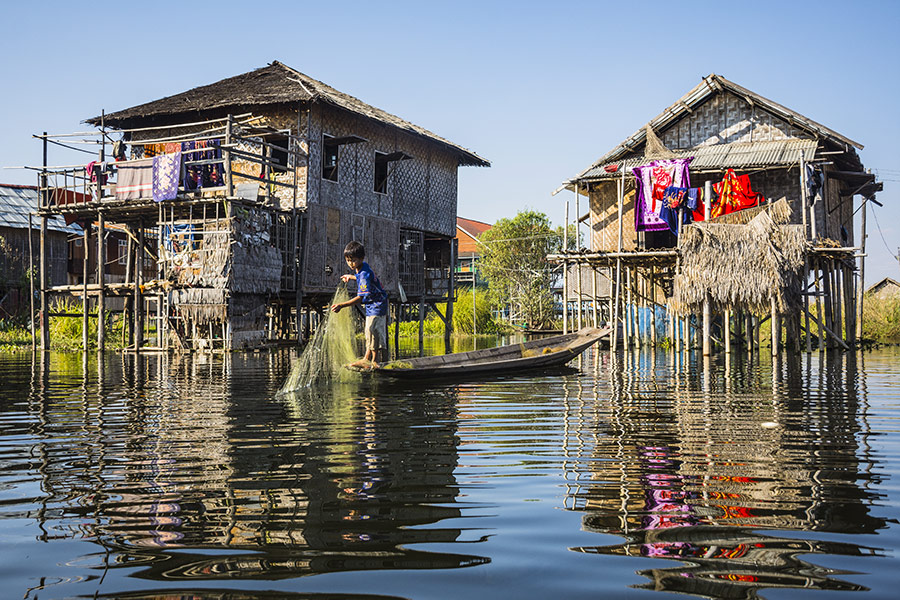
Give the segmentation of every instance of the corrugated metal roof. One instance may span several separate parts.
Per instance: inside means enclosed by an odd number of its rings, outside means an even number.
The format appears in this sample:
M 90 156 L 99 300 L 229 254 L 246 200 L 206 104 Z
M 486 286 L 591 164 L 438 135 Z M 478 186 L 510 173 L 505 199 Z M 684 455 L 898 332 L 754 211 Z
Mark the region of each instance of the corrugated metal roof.
M 672 150 L 677 158 L 695 157 L 690 165 L 691 170 L 720 169 L 728 168 L 737 169 L 745 169 L 775 166 L 786 166 L 799 164 L 802 151 L 808 159 L 813 157 L 817 144 L 817 140 L 788 139 L 784 140 L 744 143 L 720 144 L 699 147 L 688 150 Z M 630 168 L 651 162 L 641 156 L 618 161 L 596 165 L 577 178 L 579 180 L 608 179 L 620 177 L 624 168 L 630 175 Z M 611 173 L 606 170 L 613 165 L 618 165 L 617 169 Z
M 38 210 L 38 193 L 37 188 L 29 186 L 0 185 L 0 227 L 28 229 L 28 214 Z M 75 233 L 79 231 L 67 225 L 62 217 L 49 217 L 47 226 L 49 231 L 58 231 L 68 233 Z M 40 226 L 40 218 L 34 216 L 33 221 L 33 227 L 37 230 Z

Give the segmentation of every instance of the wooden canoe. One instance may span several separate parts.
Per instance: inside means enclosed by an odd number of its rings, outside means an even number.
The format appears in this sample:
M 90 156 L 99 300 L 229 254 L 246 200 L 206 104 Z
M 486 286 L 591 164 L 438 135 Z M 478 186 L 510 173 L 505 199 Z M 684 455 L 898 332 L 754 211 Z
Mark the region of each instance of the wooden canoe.
M 528 369 L 544 368 L 564 365 L 595 343 L 609 335 L 610 329 L 585 328 L 573 333 L 543 338 L 516 344 L 466 352 L 391 361 L 371 371 L 386 377 L 411 379 L 466 376 L 489 373 L 499 374 Z

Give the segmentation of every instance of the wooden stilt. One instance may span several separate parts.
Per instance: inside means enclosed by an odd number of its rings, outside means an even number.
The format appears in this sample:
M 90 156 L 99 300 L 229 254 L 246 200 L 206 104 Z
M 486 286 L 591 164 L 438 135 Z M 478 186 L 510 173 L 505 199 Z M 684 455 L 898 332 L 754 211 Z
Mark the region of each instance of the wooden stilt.
M 84 224 L 82 245 L 83 247 L 83 267 L 82 272 L 83 278 L 82 301 L 82 347 L 84 352 L 89 351 L 89 303 L 88 288 L 90 269 L 90 222 L 89 220 Z
M 723 317 L 723 332 L 724 350 L 727 355 L 731 354 L 731 309 L 725 309 Z
M 103 212 L 98 212 L 97 251 L 98 258 L 97 263 L 97 281 L 99 288 L 97 299 L 97 341 L 98 351 L 105 351 L 105 325 L 106 321 L 105 302 L 105 283 L 106 261 L 107 256 L 105 242 L 105 220 Z
M 134 350 L 139 353 L 143 344 L 144 324 L 143 298 L 141 288 L 143 284 L 143 267 L 144 225 L 142 219 L 138 221 L 138 241 L 135 245 L 134 272 L 134 305 L 133 309 L 134 313 Z
M 771 326 L 771 350 L 773 358 L 777 357 L 779 354 L 780 336 L 779 317 L 776 302 L 774 297 L 770 298 L 771 310 L 770 322 Z
M 47 237 L 47 215 L 42 215 L 41 220 L 40 253 L 40 297 L 41 315 L 40 319 L 41 325 L 41 350 L 46 351 L 50 349 L 49 328 L 49 312 L 48 293 L 47 289 L 49 280 L 48 266 Z M 43 186 L 46 187 L 46 181 Z

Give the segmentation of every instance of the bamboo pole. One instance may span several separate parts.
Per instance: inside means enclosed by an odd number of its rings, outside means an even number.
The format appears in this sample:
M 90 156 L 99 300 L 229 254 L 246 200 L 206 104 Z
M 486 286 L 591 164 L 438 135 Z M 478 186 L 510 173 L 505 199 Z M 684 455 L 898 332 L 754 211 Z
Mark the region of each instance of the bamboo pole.
M 861 209 L 860 241 L 859 245 L 860 249 L 858 256 L 859 260 L 859 277 L 856 292 L 856 338 L 861 340 L 863 333 L 863 313 L 865 282 L 865 271 L 866 239 L 867 235 L 866 228 L 867 206 L 868 198 L 864 198 L 862 202 Z
M 446 318 L 444 332 L 445 348 L 449 354 L 450 348 L 450 340 L 453 329 L 453 317 L 456 281 L 455 272 L 455 268 L 457 263 L 458 249 L 458 240 L 455 238 L 449 240 L 450 248 L 450 272 L 448 286 L 448 297 L 446 311 Z M 474 279 L 474 269 L 473 272 L 473 286 L 477 283 Z M 399 332 L 399 323 L 397 329 Z
M 135 248 L 134 256 L 134 305 L 133 309 L 134 313 L 134 351 L 139 353 L 143 343 L 144 314 L 142 293 L 143 271 L 144 224 L 142 218 L 138 222 L 138 243 L 134 244 Z
M 29 263 L 29 288 L 30 292 L 29 297 L 30 306 L 29 319 L 29 328 L 31 332 L 32 346 L 32 353 L 36 350 L 37 346 L 36 339 L 35 316 L 35 306 L 34 297 L 35 293 L 34 276 L 34 264 L 33 237 L 34 231 L 33 226 L 32 213 L 29 212 L 29 233 L 28 241 Z
M 568 274 L 569 270 L 568 253 L 568 236 L 569 214 L 569 203 L 566 199 L 565 206 L 565 224 L 563 232 L 563 263 L 564 267 L 563 274 L 563 333 L 568 334 L 568 305 L 569 297 Z
M 97 281 L 99 288 L 97 299 L 97 341 L 98 351 L 105 351 L 105 282 L 106 260 L 107 253 L 105 251 L 105 218 L 103 212 L 98 211 L 97 254 L 98 252 L 97 275 Z
M 724 340 L 724 348 L 726 355 L 731 355 L 731 309 L 726 309 L 724 312 L 724 330 L 723 334 Z
M 771 311 L 771 316 L 770 320 L 771 328 L 771 350 L 773 359 L 778 357 L 779 353 L 780 332 L 779 321 L 776 302 L 774 296 L 770 297 Z
M 597 274 L 596 268 L 592 266 L 591 268 L 592 298 L 592 325 L 594 328 L 598 327 L 598 307 Z
M 709 356 L 711 353 L 711 311 L 708 291 L 705 295 L 703 303 L 703 313 L 702 332 L 703 338 L 702 342 L 703 356 Z M 711 181 L 706 181 L 704 189 L 704 218 L 707 222 L 710 217 L 710 201 L 712 191 L 712 185 Z
M 582 280 L 581 263 L 577 262 L 577 292 L 578 302 L 576 311 L 577 317 L 577 325 L 576 330 L 583 328 L 583 307 Z M 579 185 L 576 181 L 575 188 L 575 224 L 576 228 L 575 233 L 575 237 L 576 251 L 580 252 L 581 248 L 580 239 L 580 225 L 581 227 L 580 210 Z
M 651 300 L 650 307 L 651 311 L 650 328 L 651 326 L 650 336 L 651 334 L 650 342 L 652 347 L 657 347 L 657 335 L 656 302 L 655 272 L 656 268 L 653 265 L 650 272 L 649 293 Z
M 83 277 L 82 296 L 82 343 L 83 351 L 87 352 L 89 348 L 89 301 L 88 292 L 89 274 L 90 224 L 89 220 L 85 225 L 83 231 L 83 266 L 82 273 Z

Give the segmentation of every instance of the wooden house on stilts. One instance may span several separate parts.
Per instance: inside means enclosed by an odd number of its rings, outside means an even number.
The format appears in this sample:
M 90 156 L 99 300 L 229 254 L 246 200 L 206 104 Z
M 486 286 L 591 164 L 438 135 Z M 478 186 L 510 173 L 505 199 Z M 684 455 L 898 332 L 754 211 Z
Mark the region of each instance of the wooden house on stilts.
M 695 346 L 710 354 L 715 343 L 730 351 L 733 342 L 759 347 L 759 324 L 770 319 L 773 353 L 783 345 L 851 348 L 860 334 L 864 271 L 866 206 L 882 188 L 857 157 L 861 144 L 714 73 L 655 118 L 560 188 L 575 192 L 575 222 L 580 234 L 586 222 L 588 247 L 550 257 L 566 265 L 566 298 L 578 298 L 575 308 L 565 310 L 565 329 L 580 326 L 588 320 L 616 323 L 616 337 L 627 346 L 669 341 L 676 347 Z M 854 219 L 860 215 L 862 239 L 856 240 Z
M 366 245 L 367 258 L 389 293 L 397 313 L 399 300 L 422 307 L 449 300 L 447 314 L 452 311 L 457 201 L 457 171 L 459 166 L 490 166 L 483 158 L 418 126 L 365 103 L 276 61 L 262 68 L 172 96 L 87 120 L 100 131 L 43 137 L 45 161 L 39 172 L 42 218 L 61 214 L 84 223 L 85 245 L 93 250 L 94 260 L 85 261 L 83 281 L 64 288 L 40 285 L 45 331 L 49 296 L 58 291 L 82 295 L 85 319 L 94 306 L 105 319 L 105 297 L 111 294 L 127 296 L 128 347 L 143 350 L 152 331 L 155 348 L 233 350 L 302 337 L 329 301 L 347 269 L 342 252 L 346 243 L 355 239 Z M 127 281 L 110 287 L 104 275 L 106 230 L 114 222 L 129 232 Z M 88 165 L 54 167 L 47 162 L 47 148 L 56 143 L 87 143 L 99 151 Z M 134 264 L 152 265 L 152 278 Z M 97 344 L 104 345 L 101 327 Z

